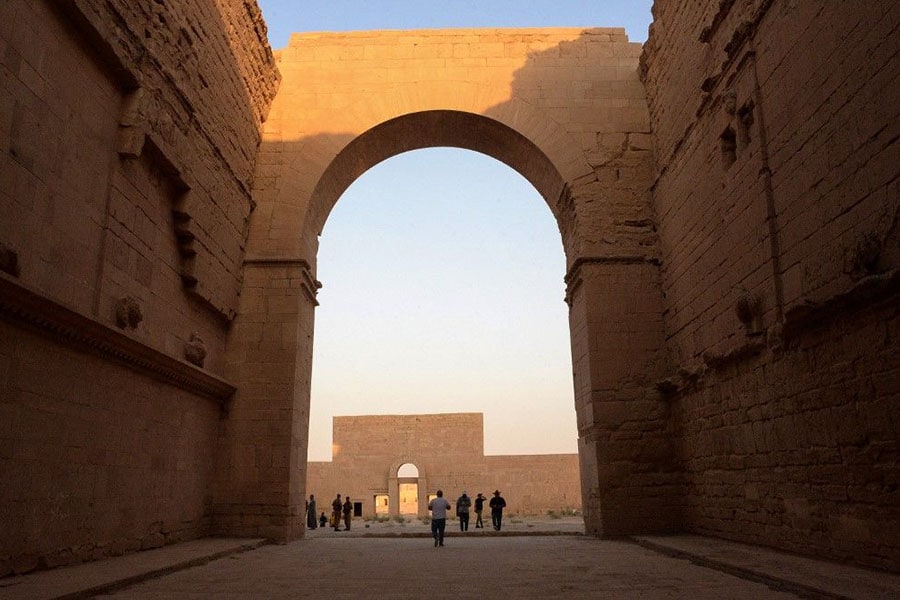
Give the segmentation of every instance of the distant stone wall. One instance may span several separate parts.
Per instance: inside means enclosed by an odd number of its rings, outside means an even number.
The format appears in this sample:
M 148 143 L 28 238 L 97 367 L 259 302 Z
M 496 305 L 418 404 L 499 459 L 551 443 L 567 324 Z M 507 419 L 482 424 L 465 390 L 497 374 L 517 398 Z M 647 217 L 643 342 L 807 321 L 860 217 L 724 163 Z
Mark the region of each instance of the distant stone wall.
M 0 326 L 0 576 L 203 536 L 210 530 L 219 409 L 235 388 L 222 379 L 227 326 L 235 314 L 259 129 L 279 81 L 255 1 L 132 2 L 128 0 L 5 0 L 0 9 Z
M 403 464 L 412 463 L 418 470 L 419 517 L 427 515 L 428 495 L 441 488 L 452 503 L 465 491 L 473 498 L 480 492 L 489 498 L 495 489 L 500 489 L 508 504 L 508 513 L 525 515 L 544 514 L 550 510 L 581 510 L 581 494 L 577 454 L 501 456 L 483 456 L 483 415 L 479 413 L 418 415 L 385 415 L 334 417 L 333 447 L 334 454 L 332 462 L 309 462 L 307 473 L 307 490 L 317 497 L 319 511 L 329 512 L 330 503 L 338 493 L 362 504 L 364 518 L 375 515 L 375 495 L 390 495 L 390 514 L 398 514 L 397 471 Z
M 900 98 L 896 2 L 833 3 L 777 1 L 709 2 L 656 2 L 654 25 L 641 62 L 648 93 L 658 170 L 653 199 L 658 221 L 671 377 L 659 385 L 670 396 L 679 470 L 684 471 L 683 524 L 688 530 L 895 569 L 900 562 L 900 429 L 900 350 L 896 342 L 900 319 L 897 298 L 900 263 L 898 144 Z

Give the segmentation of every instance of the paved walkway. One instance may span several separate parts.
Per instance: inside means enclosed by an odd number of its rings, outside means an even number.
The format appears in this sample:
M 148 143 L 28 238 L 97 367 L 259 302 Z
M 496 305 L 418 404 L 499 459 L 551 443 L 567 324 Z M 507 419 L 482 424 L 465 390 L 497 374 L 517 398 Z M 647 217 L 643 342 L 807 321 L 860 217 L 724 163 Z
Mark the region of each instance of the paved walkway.
M 0 599 L 69 598 L 91 597 L 196 599 L 201 598 L 267 599 L 272 598 L 509 598 L 688 598 L 695 600 L 710 598 L 900 598 L 900 577 L 697 536 L 643 536 L 632 540 L 608 541 L 577 535 L 567 525 L 522 527 L 520 531 L 451 533 L 444 547 L 434 548 L 426 524 L 409 522 L 403 526 L 379 524 L 338 533 L 318 529 L 302 540 L 282 545 L 262 545 L 260 540 L 206 539 L 99 562 L 0 580 Z

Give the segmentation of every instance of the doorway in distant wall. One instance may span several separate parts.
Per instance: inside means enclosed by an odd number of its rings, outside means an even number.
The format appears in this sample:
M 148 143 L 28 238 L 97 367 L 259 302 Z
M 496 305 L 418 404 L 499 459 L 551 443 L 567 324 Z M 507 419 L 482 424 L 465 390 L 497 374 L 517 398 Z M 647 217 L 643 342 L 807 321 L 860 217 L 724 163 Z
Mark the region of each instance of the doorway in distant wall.
M 387 516 L 389 513 L 389 494 L 376 494 L 374 498 L 374 503 L 375 509 L 374 511 L 376 516 Z
M 419 475 L 418 468 L 414 465 L 410 463 L 406 463 L 399 468 L 397 472 L 399 492 L 399 511 L 400 515 L 418 515 L 418 479 Z

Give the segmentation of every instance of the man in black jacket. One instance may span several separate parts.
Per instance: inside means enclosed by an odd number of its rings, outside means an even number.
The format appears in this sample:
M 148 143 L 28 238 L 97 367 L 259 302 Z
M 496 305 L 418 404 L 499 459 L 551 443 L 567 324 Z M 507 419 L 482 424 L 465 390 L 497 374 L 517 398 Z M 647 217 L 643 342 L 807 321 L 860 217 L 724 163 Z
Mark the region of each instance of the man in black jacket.
M 506 501 L 501 496 L 499 490 L 495 490 L 493 498 L 490 499 L 489 505 L 491 509 L 491 514 L 493 526 L 495 530 L 500 531 L 502 523 L 502 514 L 503 510 L 506 506 Z

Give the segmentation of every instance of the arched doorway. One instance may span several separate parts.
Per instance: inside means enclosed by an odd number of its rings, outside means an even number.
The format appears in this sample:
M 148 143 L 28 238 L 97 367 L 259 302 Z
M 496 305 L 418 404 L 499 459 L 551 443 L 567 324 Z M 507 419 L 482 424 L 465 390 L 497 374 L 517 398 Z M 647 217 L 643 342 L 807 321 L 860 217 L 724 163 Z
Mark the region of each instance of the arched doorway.
M 411 463 L 405 463 L 397 470 L 398 488 L 398 508 L 400 516 L 406 516 L 408 515 L 417 516 L 419 511 L 419 472 L 416 466 Z
M 658 391 L 652 384 L 665 376 L 661 300 L 648 191 L 651 181 L 651 155 L 643 142 L 649 130 L 645 95 L 638 76 L 639 45 L 574 31 L 494 33 L 497 38 L 515 42 L 501 64 L 485 61 L 481 70 L 447 57 L 444 69 L 417 64 L 432 50 L 439 53 L 454 32 L 384 68 L 395 69 L 395 78 L 359 61 L 318 61 L 308 49 L 324 42 L 320 37 L 302 40 L 281 56 L 282 90 L 274 101 L 261 148 L 253 196 L 257 204 L 249 229 L 239 313 L 229 339 L 229 376 L 239 386 L 228 421 L 222 428 L 223 453 L 229 453 L 217 504 L 229 532 L 261 533 L 283 540 L 303 533 L 295 508 L 303 503 L 314 314 L 316 305 L 318 236 L 338 198 L 360 174 L 384 159 L 409 150 L 438 146 L 463 148 L 487 154 L 515 169 L 536 188 L 556 219 L 566 257 L 566 280 L 585 522 L 589 533 L 612 535 L 665 529 L 674 518 L 667 494 L 677 483 L 667 464 L 672 455 Z M 547 69 L 547 64 L 562 67 L 577 53 L 627 57 L 616 70 Z M 277 458 L 264 465 L 253 459 L 261 448 L 277 448 Z M 640 439 L 617 433 L 624 423 L 639 423 Z M 266 518 L 257 518 L 260 497 L 273 499 L 264 510 Z M 589 99 L 580 103 L 554 93 L 563 90 Z M 341 90 L 335 90 L 334 69 L 340 69 Z M 378 44 L 369 35 L 352 43 Z

